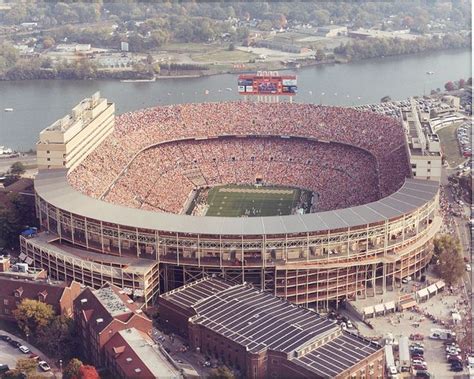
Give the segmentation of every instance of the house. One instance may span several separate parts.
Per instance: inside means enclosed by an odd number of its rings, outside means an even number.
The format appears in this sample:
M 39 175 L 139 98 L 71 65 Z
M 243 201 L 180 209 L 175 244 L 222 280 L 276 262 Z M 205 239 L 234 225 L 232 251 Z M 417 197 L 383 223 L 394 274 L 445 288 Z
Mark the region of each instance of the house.
M 104 346 L 104 363 L 114 378 L 131 378 L 136 379 L 159 378 L 182 378 L 178 368 L 168 354 L 157 345 L 153 341 L 147 334 L 133 327 L 121 330 L 114 334 Z
M 63 315 L 71 318 L 73 314 L 73 304 L 74 300 L 81 292 L 81 285 L 77 282 L 73 282 L 69 285 L 65 282 L 45 280 L 30 280 L 22 278 L 18 279 L 11 277 L 0 276 L 0 318 L 10 320 L 14 320 L 13 313 L 22 300 L 29 299 L 40 301 L 45 303 L 51 305 L 57 315 Z
M 133 328 L 146 334 L 151 334 L 152 322 L 123 290 L 112 284 L 106 283 L 103 287 L 96 289 L 86 288 L 74 302 L 74 317 L 78 330 L 78 336 L 82 343 L 85 356 L 89 361 L 93 362 L 96 367 L 102 367 L 106 364 L 104 347 L 111 338 L 117 333 L 122 330 Z

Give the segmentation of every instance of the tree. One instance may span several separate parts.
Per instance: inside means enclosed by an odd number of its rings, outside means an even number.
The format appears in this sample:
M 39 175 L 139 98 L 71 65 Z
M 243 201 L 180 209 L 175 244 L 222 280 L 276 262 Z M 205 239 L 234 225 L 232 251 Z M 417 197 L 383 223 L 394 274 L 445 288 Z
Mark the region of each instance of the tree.
M 79 371 L 80 369 L 83 364 L 83 362 L 76 358 L 72 358 L 64 368 L 63 371 L 63 379 L 71 379 L 78 378 L 79 376 Z
M 28 334 L 36 338 L 40 336 L 44 331 L 45 327 L 51 322 L 54 316 L 54 312 L 52 306 L 36 300 L 28 299 L 24 299 L 13 312 L 19 327 L 25 335 Z
M 230 43 L 228 47 L 228 51 L 234 51 L 235 49 L 235 45 L 234 43 Z
M 100 377 L 95 367 L 94 366 L 86 365 L 82 365 L 81 367 L 80 365 L 78 379 L 100 379 Z
M 37 364 L 36 360 L 32 359 L 19 359 L 16 364 L 16 365 L 15 369 L 10 370 L 5 374 L 5 378 L 12 379 L 17 379 L 24 378 L 24 374 L 26 374 L 28 378 L 29 378 L 31 374 L 35 371 L 36 371 Z
M 74 321 L 70 318 L 63 316 L 57 316 L 44 328 L 44 334 L 37 339 L 38 343 L 45 351 L 49 355 L 55 358 L 60 358 L 64 361 L 70 360 L 79 349 L 77 338 L 75 332 Z
M 235 376 L 231 370 L 226 366 L 220 366 L 216 369 L 212 369 L 208 377 L 208 379 L 235 379 Z
M 438 263 L 437 270 L 442 279 L 446 281 L 449 284 L 454 284 L 461 279 L 465 269 L 462 253 L 462 249 L 459 240 L 449 235 L 444 235 L 434 239 L 434 248 L 433 252 L 435 258 Z
M 44 49 L 48 49 L 52 48 L 55 44 L 55 40 L 51 37 L 44 37 L 43 40 L 43 47 Z
M 380 101 L 383 103 L 385 102 L 389 102 L 391 101 L 391 97 L 387 95 L 388 96 L 384 96 L 383 99 L 382 97 Z
M 25 166 L 20 162 L 17 162 L 13 163 L 9 170 L 10 174 L 19 176 L 25 173 Z
M 445 87 L 446 91 L 453 91 L 455 88 L 454 83 L 451 81 L 450 81 L 446 83 L 444 87 Z
M 325 55 L 324 51 L 321 49 L 317 49 L 316 52 L 315 56 L 315 60 L 319 62 L 324 60 L 326 56 Z
M 464 79 L 460 79 L 459 81 L 458 88 L 464 88 L 466 84 L 466 81 Z

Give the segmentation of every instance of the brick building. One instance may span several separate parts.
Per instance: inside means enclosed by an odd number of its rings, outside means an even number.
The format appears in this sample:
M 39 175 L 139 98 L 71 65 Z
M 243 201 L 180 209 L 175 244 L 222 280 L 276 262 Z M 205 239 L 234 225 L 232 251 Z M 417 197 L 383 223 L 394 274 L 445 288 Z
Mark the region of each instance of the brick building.
M 14 320 L 13 312 L 21 302 L 22 300 L 27 299 L 37 300 L 43 302 L 52 306 L 56 314 L 72 317 L 73 313 L 73 301 L 81 293 L 81 287 L 79 283 L 73 282 L 69 285 L 65 282 L 41 280 L 30 280 L 23 278 L 18 279 L 6 276 L 0 276 L 0 318 Z
M 180 372 L 166 352 L 160 349 L 147 334 L 134 328 L 128 328 L 120 331 L 114 334 L 104 346 L 104 353 L 105 365 L 109 370 L 113 378 L 127 378 L 140 379 L 163 378 L 181 378 Z
M 238 369 L 246 378 L 301 378 L 305 377 L 318 378 L 384 378 L 384 351 L 378 344 L 341 329 L 337 324 L 322 317 L 308 309 L 300 307 L 244 284 L 236 285 L 213 278 L 205 278 L 164 294 L 160 298 L 160 318 L 178 333 L 187 336 L 191 347 L 222 361 L 228 365 Z
M 152 321 L 144 315 L 137 305 L 119 287 L 109 284 L 105 284 L 102 288 L 96 289 L 87 288 L 74 302 L 74 318 L 77 325 L 79 337 L 82 343 L 85 357 L 97 367 L 101 367 L 105 365 L 105 356 L 104 347 L 109 340 L 118 332 L 125 329 L 134 328 L 146 334 L 150 334 L 152 327 Z

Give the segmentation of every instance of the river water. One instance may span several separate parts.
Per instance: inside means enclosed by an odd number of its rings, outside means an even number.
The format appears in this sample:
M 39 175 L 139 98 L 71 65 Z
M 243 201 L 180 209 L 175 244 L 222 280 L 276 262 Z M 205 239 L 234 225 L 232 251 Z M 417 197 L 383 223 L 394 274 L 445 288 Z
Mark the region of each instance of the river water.
M 216 76 L 197 78 L 165 79 L 149 83 L 124 83 L 117 81 L 22 81 L 0 82 L 0 144 L 15 149 L 27 150 L 33 147 L 41 130 L 65 114 L 82 99 L 99 90 L 103 96 L 116 103 L 117 112 L 121 113 L 155 105 L 190 102 L 238 100 L 239 96 L 236 91 L 236 75 L 225 74 Z M 404 99 L 412 95 L 428 94 L 431 89 L 442 88 L 447 81 L 471 77 L 471 53 L 469 49 L 463 49 L 406 56 L 380 58 L 344 64 L 315 66 L 297 70 L 299 92 L 294 101 L 320 104 L 349 106 L 379 102 L 382 97 L 388 95 L 395 100 Z M 3 108 L 14 108 L 14 112 L 4 112 Z M 434 75 L 427 75 L 426 71 L 433 71 Z

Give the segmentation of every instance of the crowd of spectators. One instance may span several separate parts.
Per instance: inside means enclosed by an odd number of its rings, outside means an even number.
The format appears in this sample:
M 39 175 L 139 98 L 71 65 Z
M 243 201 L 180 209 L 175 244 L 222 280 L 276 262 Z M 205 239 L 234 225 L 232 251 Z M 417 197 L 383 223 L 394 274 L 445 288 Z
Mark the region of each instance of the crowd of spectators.
M 253 183 L 259 174 L 264 182 L 302 187 L 314 190 L 320 198 L 318 210 L 332 209 L 365 203 L 387 195 L 399 189 L 409 172 L 409 167 L 403 131 L 396 119 L 370 112 L 362 112 L 351 108 L 327 107 L 309 104 L 278 104 L 234 102 L 228 103 L 185 104 L 157 107 L 123 114 L 117 117 L 114 132 L 79 165 L 68 177 L 71 184 L 87 195 L 130 206 L 179 213 L 192 190 L 198 186 L 232 183 Z M 279 138 L 229 138 L 209 139 L 217 136 L 289 136 L 309 138 L 315 141 Z
M 176 213 L 184 211 L 183 207 L 193 190 L 200 187 L 234 183 L 245 184 L 254 184 L 258 182 L 310 189 L 318 194 L 317 210 L 335 209 L 375 201 L 379 196 L 376 162 L 372 155 L 361 149 L 339 144 L 330 144 L 296 138 L 284 139 L 277 137 L 249 137 L 245 138 L 223 137 L 216 139 L 199 141 L 191 140 L 165 143 L 149 149 L 138 155 L 122 176 L 116 182 L 104 198 L 107 201 L 147 209 L 161 210 Z

